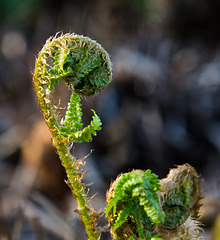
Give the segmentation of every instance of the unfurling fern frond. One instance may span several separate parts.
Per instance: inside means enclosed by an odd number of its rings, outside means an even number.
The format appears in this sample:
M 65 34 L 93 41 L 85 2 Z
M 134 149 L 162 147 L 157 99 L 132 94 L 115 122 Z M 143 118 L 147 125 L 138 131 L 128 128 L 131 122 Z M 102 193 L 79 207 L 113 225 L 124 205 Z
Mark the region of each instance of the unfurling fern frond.
M 96 135 L 96 131 L 101 129 L 101 121 L 94 111 L 93 119 L 89 125 L 83 129 L 81 121 L 82 112 L 81 111 L 80 96 L 90 96 L 95 95 L 107 87 L 112 78 L 112 66 L 107 52 L 103 49 L 101 45 L 87 37 L 74 34 L 66 34 L 59 37 L 49 38 L 41 51 L 36 62 L 34 77 L 34 82 L 35 90 L 38 96 L 40 105 L 43 111 L 47 123 L 53 134 L 59 135 L 59 140 L 67 144 L 72 141 L 75 142 L 88 142 L 92 140 L 92 135 Z M 51 92 L 52 94 L 55 90 L 54 85 L 58 85 L 62 81 L 73 91 L 63 124 L 60 123 L 53 108 Z
M 69 142 L 88 142 L 92 140 L 92 135 L 96 136 L 96 132 L 97 130 L 101 130 L 101 126 L 102 124 L 100 119 L 93 109 L 92 110 L 94 114 L 92 120 L 88 126 L 83 129 L 82 118 L 81 120 L 82 112 L 80 100 L 80 97 L 78 96 L 73 92 L 70 99 L 63 124 L 65 125 L 60 127 L 60 132 L 63 136 L 67 138 Z
M 134 171 L 120 175 L 112 185 L 107 195 L 107 202 L 106 215 L 112 227 L 113 231 L 113 235 L 115 239 L 127 239 L 130 237 L 135 237 L 135 239 L 145 239 L 145 236 L 154 224 L 163 224 L 165 216 L 159 205 L 158 191 L 160 190 L 159 180 L 157 179 L 157 175 L 153 174 L 150 170 L 145 171 L 138 170 L 134 170 Z

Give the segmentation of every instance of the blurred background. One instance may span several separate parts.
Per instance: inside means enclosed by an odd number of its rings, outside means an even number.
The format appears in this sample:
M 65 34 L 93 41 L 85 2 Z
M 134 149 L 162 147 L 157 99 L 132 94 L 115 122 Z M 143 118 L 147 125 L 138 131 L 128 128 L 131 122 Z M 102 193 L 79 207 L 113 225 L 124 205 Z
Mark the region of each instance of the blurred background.
M 73 32 L 87 36 L 98 41 L 109 52 L 113 65 L 113 81 L 107 89 L 96 97 L 83 99 L 83 107 L 85 122 L 91 118 L 91 108 L 95 109 L 103 123 L 103 128 L 92 143 L 73 144 L 77 159 L 89 154 L 85 168 L 92 171 L 85 175 L 84 182 L 91 184 L 89 196 L 99 193 L 91 200 L 96 210 L 105 207 L 105 193 L 111 182 L 120 173 L 135 169 L 150 169 L 161 178 L 166 177 L 170 168 L 187 162 L 195 168 L 203 181 L 201 185 L 203 190 L 203 205 L 201 209 L 201 220 L 204 225 L 204 236 L 209 240 L 220 240 L 215 235 L 218 223 L 216 219 L 220 212 L 220 24 L 220 1 L 216 0 L 83 0 L 0 0 L 0 236 L 1 240 L 55 240 L 60 239 L 71 240 L 86 239 L 75 209 L 77 205 L 65 183 L 66 176 L 51 142 L 51 137 L 38 106 L 32 83 L 32 75 L 37 55 L 47 38 L 54 35 L 59 31 L 64 33 Z M 60 87 L 57 95 L 68 100 L 69 93 Z M 103 233 L 101 239 L 110 239 L 109 233 Z M 99 224 L 103 227 L 106 223 L 103 218 Z

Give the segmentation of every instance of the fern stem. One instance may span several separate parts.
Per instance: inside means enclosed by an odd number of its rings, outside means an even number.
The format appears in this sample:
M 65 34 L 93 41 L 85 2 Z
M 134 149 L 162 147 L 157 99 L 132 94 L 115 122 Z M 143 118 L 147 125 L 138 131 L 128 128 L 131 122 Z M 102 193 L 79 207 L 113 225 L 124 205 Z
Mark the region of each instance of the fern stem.
M 61 162 L 64 167 L 66 171 L 69 182 L 72 192 L 78 203 L 78 208 L 80 216 L 82 222 L 85 227 L 88 239 L 93 240 L 98 240 L 98 235 L 92 217 L 92 212 L 90 209 L 83 189 L 84 189 L 80 180 L 77 176 L 77 172 L 73 160 L 73 156 L 69 152 L 68 147 L 63 143 L 64 141 L 59 133 L 58 124 L 50 102 L 47 103 L 46 97 L 46 91 L 41 85 L 39 79 L 35 78 L 34 81 L 35 91 L 38 97 L 39 104 L 43 113 L 48 126 L 52 134 L 53 142 L 54 146 L 55 146 L 60 157 Z
M 78 203 L 78 209 L 80 216 L 80 218 L 86 230 L 88 239 L 93 240 L 97 240 L 98 238 L 98 234 L 97 234 L 93 219 L 92 218 L 92 212 L 89 207 L 88 204 L 85 193 L 83 189 L 84 189 L 80 180 L 77 176 L 77 172 L 74 166 L 73 160 L 73 156 L 71 156 L 69 152 L 67 147 L 61 144 L 57 141 L 55 139 L 54 144 L 57 150 L 63 165 L 66 171 L 71 189 L 74 196 Z

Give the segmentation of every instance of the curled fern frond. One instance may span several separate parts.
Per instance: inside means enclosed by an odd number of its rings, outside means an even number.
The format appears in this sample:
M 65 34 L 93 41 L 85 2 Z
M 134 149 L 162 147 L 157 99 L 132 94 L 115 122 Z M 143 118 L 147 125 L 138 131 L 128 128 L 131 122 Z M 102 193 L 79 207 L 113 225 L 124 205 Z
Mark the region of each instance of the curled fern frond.
M 37 74 L 41 79 L 42 83 L 52 92 L 54 91 L 54 85 L 58 85 L 61 80 L 65 81 L 65 82 L 69 88 L 79 95 L 88 96 L 95 95 L 106 87 L 110 83 L 112 76 L 111 62 L 107 53 L 100 44 L 90 38 L 74 34 L 67 34 L 48 39 L 39 55 L 35 74 Z
M 96 219 L 94 212 L 89 206 L 85 191 L 85 186 L 81 181 L 84 174 L 80 174 L 78 171 L 82 162 L 76 163 L 74 156 L 70 151 L 70 142 L 88 142 L 92 140 L 92 135 L 96 135 L 96 131 L 101 129 L 101 121 L 97 114 L 92 110 L 94 114 L 92 120 L 88 126 L 83 128 L 82 119 L 82 112 L 80 100 L 80 96 L 91 96 L 96 94 L 105 89 L 112 79 L 112 69 L 111 62 L 107 53 L 101 46 L 101 45 L 87 37 L 80 36 L 75 34 L 60 35 L 53 38 L 49 38 L 40 52 L 36 61 L 33 82 L 40 106 L 52 135 L 53 143 L 56 148 L 67 174 L 69 186 L 78 203 L 78 212 L 81 220 L 85 227 L 88 239 L 98 240 L 99 238 L 95 223 Z M 55 85 L 59 85 L 60 81 L 64 81 L 67 87 L 73 91 L 63 122 L 59 117 L 56 110 L 58 106 L 54 106 L 52 93 L 55 91 Z
M 157 175 L 153 174 L 150 170 L 145 171 L 138 170 L 134 170 L 134 171 L 120 175 L 112 184 L 110 189 L 107 194 L 107 202 L 106 215 L 110 223 L 113 230 L 112 234 L 115 239 L 127 239 L 130 237 L 135 237 L 135 239 L 145 239 L 145 236 L 154 224 L 163 224 L 165 216 L 159 205 L 158 191 L 160 190 L 159 180 L 157 179 Z
M 201 197 L 201 193 L 199 185 L 200 181 L 197 174 L 195 169 L 186 164 L 171 170 L 167 177 L 167 178 L 160 180 L 161 188 L 161 201 L 162 207 L 166 215 L 165 221 L 162 227 L 168 229 L 176 230 L 176 229 L 187 220 L 189 216 L 194 217 L 192 218 L 197 218 L 198 210 L 200 205 L 199 201 Z
M 40 104 L 45 116 L 46 121 L 49 127 L 56 135 L 58 134 L 61 141 L 67 144 L 70 142 L 88 142 L 92 140 L 92 135 L 96 135 L 96 131 L 101 129 L 101 120 L 94 111 L 93 119 L 89 125 L 83 129 L 83 125 L 81 121 L 82 112 L 80 100 L 80 96 L 90 96 L 95 95 L 107 87 L 112 78 L 112 66 L 107 52 L 103 49 L 101 45 L 87 37 L 74 34 L 66 34 L 58 37 L 49 38 L 40 52 L 36 62 L 34 77 L 34 82 L 35 90 L 38 96 Z M 60 123 L 53 108 L 51 92 L 52 94 L 55 90 L 55 85 L 58 85 L 62 80 L 73 92 L 68 107 L 63 124 Z

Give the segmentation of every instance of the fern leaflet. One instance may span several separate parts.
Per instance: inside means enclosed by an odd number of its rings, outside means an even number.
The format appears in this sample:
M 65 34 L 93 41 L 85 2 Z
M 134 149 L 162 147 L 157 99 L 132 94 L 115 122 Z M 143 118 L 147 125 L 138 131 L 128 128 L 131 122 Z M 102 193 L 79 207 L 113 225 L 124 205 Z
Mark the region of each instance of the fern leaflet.
M 68 138 L 68 142 L 74 141 L 75 142 L 90 142 L 92 139 L 92 135 L 96 136 L 96 132 L 97 130 L 101 130 L 101 126 L 102 124 L 100 119 L 93 109 L 92 110 L 94 114 L 92 118 L 92 120 L 88 126 L 82 129 L 83 125 L 81 122 L 82 120 L 81 115 L 82 117 L 82 110 L 81 108 L 80 97 L 75 93 L 73 91 L 69 102 L 64 121 L 64 126 L 60 127 L 60 132 L 64 137 Z

